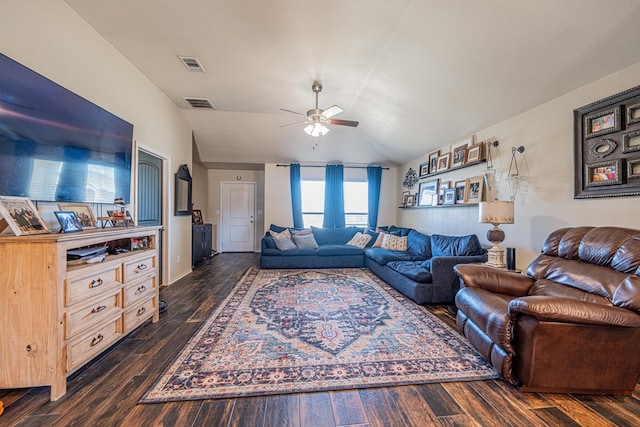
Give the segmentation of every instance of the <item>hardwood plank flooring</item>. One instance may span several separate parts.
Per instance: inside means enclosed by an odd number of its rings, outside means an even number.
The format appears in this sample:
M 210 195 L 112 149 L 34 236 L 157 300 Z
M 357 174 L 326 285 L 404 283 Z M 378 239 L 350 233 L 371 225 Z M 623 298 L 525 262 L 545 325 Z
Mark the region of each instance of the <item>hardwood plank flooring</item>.
M 218 255 L 175 284 L 161 289 L 161 298 L 168 301 L 169 307 L 156 324 L 146 323 L 68 379 L 68 393 L 56 402 L 49 401 L 50 388 L 46 387 L 12 390 L 0 390 L 0 400 L 4 401 L 5 411 L 0 417 L 0 426 L 246 426 L 254 427 L 432 426 L 640 426 L 640 385 L 630 397 L 523 393 L 499 380 L 434 384 L 229 399 L 174 402 L 140 405 L 138 401 L 216 306 L 222 302 L 247 269 L 258 264 L 259 255 L 230 253 Z M 444 306 L 428 306 L 429 310 L 455 329 L 455 319 Z

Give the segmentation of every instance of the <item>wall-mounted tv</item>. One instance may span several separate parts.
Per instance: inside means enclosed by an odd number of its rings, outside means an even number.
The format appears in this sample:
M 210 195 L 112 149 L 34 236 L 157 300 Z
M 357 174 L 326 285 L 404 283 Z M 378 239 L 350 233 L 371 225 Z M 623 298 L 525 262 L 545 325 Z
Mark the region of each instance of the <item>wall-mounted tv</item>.
M 121 197 L 130 202 L 133 125 L 123 120 L 0 53 L 0 195 L 28 197 L 33 200 L 97 203 L 112 203 L 115 198 Z

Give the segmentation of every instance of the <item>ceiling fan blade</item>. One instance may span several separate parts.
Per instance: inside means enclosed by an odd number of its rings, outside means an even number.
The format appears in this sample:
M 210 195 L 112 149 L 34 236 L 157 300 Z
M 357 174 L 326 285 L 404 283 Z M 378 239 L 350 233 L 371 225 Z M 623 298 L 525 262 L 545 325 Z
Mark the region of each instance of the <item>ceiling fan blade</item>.
M 286 109 L 281 109 L 279 110 L 291 113 L 298 115 L 305 116 L 305 114 L 297 112 L 292 110 Z
M 279 126 L 281 128 L 289 127 L 299 125 L 306 124 L 310 123 L 307 121 L 301 121 L 303 122 L 299 122 L 287 124 Z
M 332 125 L 340 125 L 353 127 L 357 127 L 359 123 L 358 121 L 347 120 L 335 119 L 330 119 L 326 122 Z
M 336 105 L 334 105 L 323 111 L 322 116 L 327 119 L 332 117 L 344 111 L 342 108 Z

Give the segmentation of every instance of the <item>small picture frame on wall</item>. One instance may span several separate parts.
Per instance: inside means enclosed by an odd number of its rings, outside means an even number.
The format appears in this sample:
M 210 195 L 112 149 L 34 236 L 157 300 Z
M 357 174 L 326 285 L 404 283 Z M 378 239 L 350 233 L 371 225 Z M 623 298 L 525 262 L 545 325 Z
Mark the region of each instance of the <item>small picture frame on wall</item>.
M 466 180 L 461 180 L 455 182 L 456 195 L 455 204 L 463 204 L 465 203 L 466 191 Z
M 193 225 L 194 224 L 199 225 L 203 224 L 203 219 L 201 210 L 197 209 L 193 209 L 192 212 Z
M 410 207 L 414 206 L 415 202 L 415 196 L 414 194 L 410 194 L 406 197 L 406 201 L 405 205 L 406 207 Z
M 590 186 L 602 186 L 622 184 L 622 159 L 614 160 L 595 163 L 587 165 L 585 169 L 587 185 Z
M 468 178 L 465 184 L 466 188 L 465 195 L 465 203 L 471 203 L 469 204 L 478 203 L 482 200 L 483 192 L 483 187 L 484 179 L 481 175 L 476 177 Z
M 437 172 L 438 170 L 438 160 L 440 152 L 439 153 L 439 150 L 429 154 L 429 173 L 432 174 Z
M 402 194 L 402 206 L 405 207 L 407 206 L 407 200 L 410 193 L 409 191 L 404 191 Z
M 449 165 L 451 153 L 446 153 L 438 157 L 437 172 L 442 172 L 449 169 Z
M 471 163 L 478 162 L 483 159 L 483 152 L 482 147 L 483 149 L 483 144 L 475 144 L 468 148 L 467 153 L 467 160 L 466 158 L 467 163 Z
M 627 119 L 626 121 L 628 125 L 640 122 L 640 103 L 636 103 L 638 104 L 634 104 L 627 107 Z
M 632 160 L 627 162 L 627 178 L 630 179 L 636 179 L 640 178 L 640 159 L 636 160 Z
M 429 162 L 425 162 L 425 163 L 420 164 L 419 169 L 419 178 L 423 178 L 427 176 L 429 173 L 429 167 L 430 163 Z
M 438 189 L 440 180 L 436 179 L 431 180 L 420 183 L 419 188 L 419 193 L 418 206 L 430 206 L 437 205 Z
M 585 138 L 587 139 L 621 130 L 620 111 L 619 107 L 615 107 L 599 111 L 584 117 L 584 130 Z
M 444 191 L 443 198 L 443 205 L 455 205 L 456 201 L 457 189 L 455 188 L 449 188 Z
M 623 135 L 623 153 L 625 154 L 640 151 L 640 130 L 636 131 L 630 132 Z

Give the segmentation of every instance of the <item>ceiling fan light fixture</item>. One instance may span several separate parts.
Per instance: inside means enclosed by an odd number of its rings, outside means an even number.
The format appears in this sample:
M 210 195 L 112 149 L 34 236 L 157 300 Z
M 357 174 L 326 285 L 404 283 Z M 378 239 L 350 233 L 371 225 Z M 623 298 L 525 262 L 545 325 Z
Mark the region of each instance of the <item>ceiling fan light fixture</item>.
M 330 129 L 327 126 L 320 122 L 316 122 L 308 125 L 304 128 L 304 131 L 309 135 L 313 137 L 316 137 L 323 136 L 328 133 Z

